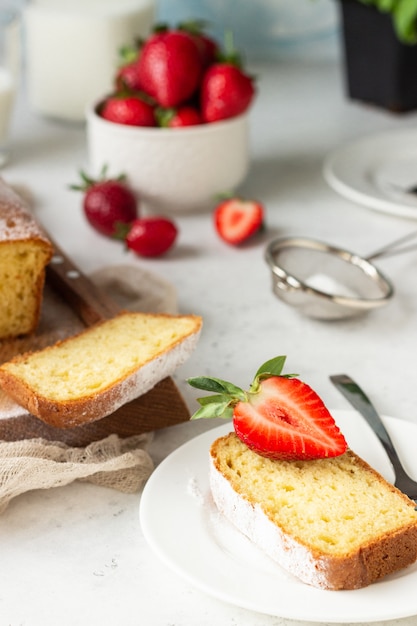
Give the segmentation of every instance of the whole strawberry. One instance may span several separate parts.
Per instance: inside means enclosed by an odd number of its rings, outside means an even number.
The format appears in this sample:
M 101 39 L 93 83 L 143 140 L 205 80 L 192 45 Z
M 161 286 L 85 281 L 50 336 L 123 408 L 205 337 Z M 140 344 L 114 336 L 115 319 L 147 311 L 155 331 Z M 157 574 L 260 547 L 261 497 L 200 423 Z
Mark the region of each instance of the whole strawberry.
M 206 34 L 202 32 L 196 35 L 202 58 L 203 67 L 206 68 L 215 62 L 219 53 L 220 49 L 219 45 L 213 38 Z
M 158 102 L 162 107 L 174 107 L 186 101 L 196 92 L 199 85 L 202 73 L 202 59 L 198 45 L 193 36 L 184 31 L 164 29 L 156 32 L 147 39 L 141 51 L 138 62 L 138 75 L 141 88 Z
M 80 173 L 82 181 L 81 185 L 71 185 L 71 189 L 84 192 L 83 203 L 83 207 L 84 213 L 88 221 L 93 228 L 102 234 L 111 237 L 115 236 L 121 224 L 127 225 L 133 222 L 138 216 L 138 201 L 135 195 L 125 182 L 125 177 L 122 175 L 114 179 L 110 179 L 106 178 L 106 169 L 104 168 L 100 179 L 96 180 L 89 177 L 83 172 Z
M 119 53 L 120 59 L 120 63 L 114 80 L 114 84 L 116 91 L 123 91 L 127 90 L 134 91 L 140 91 L 141 89 L 138 76 L 138 67 L 137 63 L 140 47 L 140 41 L 134 46 L 126 46 L 122 47 Z
M 201 87 L 201 109 L 204 122 L 214 122 L 237 116 L 245 112 L 249 107 L 255 95 L 255 89 L 253 79 L 245 73 L 238 66 L 233 63 L 227 62 L 220 62 L 210 66 L 203 77 Z
M 195 106 L 189 105 L 183 105 L 176 108 L 164 109 L 161 108 L 156 111 L 156 118 L 159 126 L 167 128 L 179 128 L 198 125 L 203 123 L 203 121 L 199 110 Z
M 216 60 L 220 53 L 220 47 L 215 38 L 205 32 L 206 24 L 205 20 L 192 20 L 190 21 L 183 22 L 178 25 L 178 29 L 190 33 L 195 39 L 199 48 L 203 66 L 203 68 L 206 68 Z
M 264 226 L 264 207 L 260 202 L 253 200 L 247 200 L 237 197 L 230 197 L 220 202 L 215 209 L 213 215 L 215 228 L 220 237 L 229 244 L 236 245 L 241 244 L 258 232 Z
M 339 456 L 347 450 L 347 444 L 336 423 L 321 399 L 308 385 L 296 378 L 294 374 L 283 375 L 282 371 L 285 361 L 285 356 L 280 356 L 266 362 L 258 369 L 250 389 L 246 391 L 226 381 L 210 377 L 198 377 L 187 380 L 191 386 L 211 392 L 215 395 L 199 399 L 201 407 L 191 419 L 217 417 L 232 418 L 236 435 L 251 449 L 260 455 L 270 458 L 284 460 L 307 460 Z
M 141 88 L 138 77 L 138 72 L 137 61 L 133 61 L 119 67 L 115 77 L 114 84 L 117 91 L 122 91 L 127 89 L 134 91 L 140 91 Z
M 122 92 L 107 97 L 100 107 L 99 112 L 100 116 L 108 121 L 124 125 L 150 127 L 156 126 L 154 107 L 144 99 L 136 95 L 132 95 Z
M 167 252 L 173 245 L 177 237 L 178 231 L 177 227 L 170 219 L 159 216 L 152 216 L 137 219 L 131 224 L 125 237 L 126 246 L 140 256 L 149 257 L 153 257 L 160 256 Z

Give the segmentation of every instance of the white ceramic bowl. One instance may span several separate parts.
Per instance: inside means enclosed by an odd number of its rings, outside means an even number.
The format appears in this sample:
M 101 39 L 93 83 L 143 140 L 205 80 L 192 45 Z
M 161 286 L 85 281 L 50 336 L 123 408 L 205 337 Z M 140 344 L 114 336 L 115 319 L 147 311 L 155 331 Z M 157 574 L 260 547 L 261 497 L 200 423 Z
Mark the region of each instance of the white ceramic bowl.
M 87 139 L 89 163 L 92 174 L 98 174 L 106 164 L 111 175 L 126 174 L 131 185 L 140 196 L 143 204 L 151 212 L 184 212 L 204 210 L 215 205 L 217 195 L 234 190 L 245 178 L 249 165 L 249 148 L 248 115 L 246 114 L 224 121 L 178 129 L 137 127 L 122 125 L 106 121 L 97 114 L 98 103 L 87 110 Z

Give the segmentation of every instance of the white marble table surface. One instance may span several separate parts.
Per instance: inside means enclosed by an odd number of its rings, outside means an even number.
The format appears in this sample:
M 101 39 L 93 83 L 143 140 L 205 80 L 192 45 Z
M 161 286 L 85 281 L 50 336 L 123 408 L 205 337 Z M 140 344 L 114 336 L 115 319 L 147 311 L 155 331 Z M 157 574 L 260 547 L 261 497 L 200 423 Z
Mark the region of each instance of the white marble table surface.
M 8 183 L 25 186 L 36 196 L 38 217 L 77 264 L 87 272 L 106 265 L 132 262 L 168 278 L 178 291 L 180 311 L 202 314 L 205 328 L 196 352 L 174 377 L 191 410 L 196 409 L 196 393 L 183 382 L 190 375 L 210 373 L 246 386 L 257 367 L 265 360 L 278 354 L 287 354 L 288 370 L 297 372 L 318 391 L 331 409 L 347 409 L 346 402 L 330 384 L 328 375 L 343 371 L 354 375 L 364 385 L 382 413 L 417 423 L 416 347 L 417 343 L 417 253 L 379 262 L 381 268 L 392 278 L 398 292 L 390 305 L 368 316 L 338 323 L 323 323 L 304 318 L 274 298 L 263 256 L 265 243 L 275 236 L 306 235 L 320 238 L 365 254 L 392 239 L 416 228 L 417 222 L 371 211 L 338 196 L 323 180 L 320 168 L 327 153 L 351 138 L 392 128 L 416 127 L 417 113 L 397 116 L 345 99 L 342 77 L 337 60 L 311 62 L 291 61 L 256 68 L 260 93 L 252 113 L 251 130 L 252 167 L 242 192 L 261 198 L 267 207 L 267 230 L 263 239 L 242 249 L 229 248 L 217 238 L 207 214 L 178 216 L 181 233 L 176 251 L 164 258 L 146 261 L 127 255 L 120 244 L 101 237 L 86 225 L 80 206 L 80 197 L 67 189 L 81 167 L 86 166 L 85 129 L 34 116 L 22 96 L 13 128 L 14 159 L 2 173 Z M 0 517 L 0 624 L 7 626 L 123 625 L 128 626 L 301 626 L 301 622 L 250 612 L 204 595 L 167 568 L 151 551 L 142 535 L 138 517 L 140 495 L 127 495 L 86 484 L 75 484 L 62 488 L 28 493 L 15 499 Z M 157 433 L 151 452 L 157 464 L 184 441 L 217 424 L 192 422 Z M 416 626 L 417 616 L 386 622 L 390 626 Z

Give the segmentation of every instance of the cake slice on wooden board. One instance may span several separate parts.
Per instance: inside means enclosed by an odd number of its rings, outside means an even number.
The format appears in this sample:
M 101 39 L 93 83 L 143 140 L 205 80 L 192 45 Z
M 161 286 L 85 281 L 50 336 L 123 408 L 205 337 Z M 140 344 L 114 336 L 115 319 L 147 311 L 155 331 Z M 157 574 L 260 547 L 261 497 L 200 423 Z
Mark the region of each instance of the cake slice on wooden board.
M 113 413 L 101 419 L 75 426 L 62 428 L 51 425 L 25 411 L 23 408 L 16 414 L 7 413 L 7 406 L 3 416 L 0 409 L 0 440 L 10 442 L 28 439 L 39 438 L 54 442 L 58 441 L 73 447 L 84 447 L 93 442 L 99 441 L 113 434 L 123 438 L 173 426 L 188 421 L 190 417 L 188 408 L 171 377 L 167 377 L 158 383 L 148 392 L 136 399 L 123 405 Z
M 36 222 L 28 209 L 19 196 L 0 178 L 0 339 L 33 333 L 38 324 L 40 315 L 45 277 L 45 269 L 53 254 L 53 247 L 46 234 Z
M 173 425 L 188 420 L 190 415 L 189 410 L 170 376 L 164 376 L 168 368 L 163 358 L 163 366 L 150 376 L 146 376 L 146 370 L 150 371 L 150 365 L 146 364 L 142 378 L 137 373 L 137 378 L 147 383 L 136 389 L 134 400 L 128 400 L 133 394 L 132 388 L 119 396 L 119 401 L 113 403 L 114 412 L 103 417 L 92 409 L 88 414 L 73 416 L 68 420 L 62 420 L 54 412 L 52 422 L 44 422 L 28 412 L 28 408 L 15 403 L 1 389 L 0 394 L 0 438 L 8 441 L 39 436 L 49 440 L 57 440 L 74 445 L 85 445 L 113 433 L 123 437 Z M 79 318 L 73 329 L 71 320 L 68 324 L 67 315 L 61 316 L 54 304 L 49 309 L 44 297 L 41 320 L 44 313 L 52 314 L 52 318 L 57 316 L 62 324 L 51 331 L 47 320 L 47 330 L 27 336 L 18 336 L 0 341 L 0 363 L 8 361 L 15 356 L 43 348 L 83 330 L 84 326 L 89 326 L 117 315 L 121 310 L 109 295 L 84 275 L 36 223 L 23 200 L 4 183 L 0 180 L 5 196 L 12 202 L 15 212 L 25 216 L 32 229 L 54 249 L 54 254 L 46 268 L 48 281 L 53 291 L 59 293 Z M 178 345 L 168 347 L 166 361 L 175 368 L 192 350 L 199 333 L 201 319 L 194 315 L 196 330 L 178 341 Z M 102 402 L 102 409 L 107 412 L 111 400 L 108 405 Z M 18 395 L 17 403 L 24 400 Z M 124 387 L 129 386 L 125 380 Z M 122 385 L 119 380 L 119 390 Z M 133 375 L 128 377 L 132 381 Z
M 156 384 L 172 374 L 191 354 L 198 340 L 202 324 L 201 318 L 193 315 L 172 315 L 123 312 L 113 318 L 99 322 L 84 331 L 37 352 L 19 355 L 0 366 L 0 384 L 3 390 L 31 413 L 52 426 L 63 428 L 85 424 L 109 415 L 125 404 L 151 390 Z
M 24 439 L 41 438 L 50 441 L 59 441 L 71 446 L 84 446 L 113 434 L 123 438 L 171 426 L 188 421 L 190 417 L 190 412 L 172 377 L 167 377 L 145 394 L 122 406 L 114 413 L 99 420 L 78 426 L 62 428 L 52 426 L 32 415 L 24 408 L 20 406 L 0 388 L 0 441 L 15 441 Z M 9 340 L 0 341 L 0 363 L 10 360 L 18 354 L 41 349 L 82 331 L 86 327 L 76 314 L 49 285 L 47 278 L 45 286 L 40 322 L 34 334 Z M 135 296 L 140 291 L 142 304 L 151 284 L 145 282 L 142 289 L 142 270 L 131 267 L 133 276 L 129 276 L 134 284 L 132 297 L 124 299 L 123 304 L 129 307 L 136 304 Z M 112 297 L 116 296 L 113 288 L 105 282 L 105 291 Z M 161 305 L 165 305 L 165 299 L 161 293 Z M 156 302 L 154 297 L 151 302 Z
M 286 357 L 277 357 L 260 366 L 248 392 L 227 381 L 208 377 L 197 377 L 189 380 L 190 385 L 216 394 L 199 399 L 201 407 L 192 417 L 231 417 L 235 432 L 215 440 L 210 449 L 210 485 L 214 501 L 220 511 L 242 532 L 290 573 L 309 585 L 331 590 L 356 589 L 366 586 L 387 575 L 409 566 L 417 560 L 417 515 L 416 504 L 392 485 L 347 447 L 347 443 L 321 399 L 310 387 L 291 374 L 281 374 Z

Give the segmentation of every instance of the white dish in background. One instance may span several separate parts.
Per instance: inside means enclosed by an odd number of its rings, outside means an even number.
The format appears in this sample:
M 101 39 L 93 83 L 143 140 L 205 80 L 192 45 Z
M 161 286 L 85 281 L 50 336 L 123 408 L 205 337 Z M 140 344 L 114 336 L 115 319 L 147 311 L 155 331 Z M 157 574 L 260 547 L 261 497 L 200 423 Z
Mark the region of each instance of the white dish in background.
M 403 217 L 417 219 L 417 195 L 406 193 L 406 189 L 417 185 L 417 127 L 393 130 L 357 139 L 335 150 L 324 161 L 323 174 L 326 182 L 338 193 L 346 198 L 371 209 Z
M 256 547 L 219 514 L 210 496 L 208 480 L 208 458 L 210 445 L 217 437 L 233 430 L 229 422 L 199 436 L 185 444 L 168 456 L 156 469 L 146 485 L 141 499 L 140 518 L 143 533 L 150 546 L 163 562 L 192 585 L 211 596 L 236 606 L 270 615 L 314 622 L 362 622 L 395 619 L 417 614 L 417 563 L 364 589 L 349 591 L 325 591 L 306 585 L 288 574 Z M 385 452 L 364 419 L 354 411 L 333 411 L 332 413 L 351 447 L 389 480 L 393 481 L 393 472 Z M 417 425 L 392 418 L 383 419 L 411 475 L 417 479 L 417 461 L 414 448 L 417 437 Z

